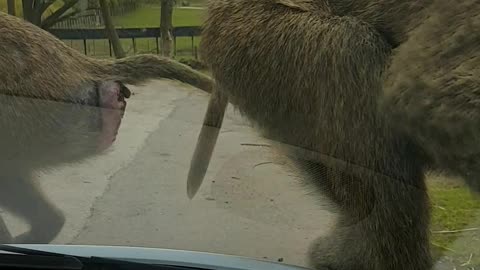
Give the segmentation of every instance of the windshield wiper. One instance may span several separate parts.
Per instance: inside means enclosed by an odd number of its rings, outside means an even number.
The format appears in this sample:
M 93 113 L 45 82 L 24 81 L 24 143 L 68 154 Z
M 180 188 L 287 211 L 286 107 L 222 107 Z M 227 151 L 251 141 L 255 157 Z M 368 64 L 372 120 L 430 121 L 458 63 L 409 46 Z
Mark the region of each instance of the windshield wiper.
M 37 250 L 0 244 L 0 251 L 10 252 L 8 253 L 0 253 L 0 268 L 40 269 L 53 270 L 90 270 L 107 269 L 142 270 L 190 270 L 194 269 L 199 270 L 198 268 L 185 267 L 181 266 L 163 265 L 143 263 L 126 260 L 105 258 L 92 256 L 93 257 L 85 257 Z

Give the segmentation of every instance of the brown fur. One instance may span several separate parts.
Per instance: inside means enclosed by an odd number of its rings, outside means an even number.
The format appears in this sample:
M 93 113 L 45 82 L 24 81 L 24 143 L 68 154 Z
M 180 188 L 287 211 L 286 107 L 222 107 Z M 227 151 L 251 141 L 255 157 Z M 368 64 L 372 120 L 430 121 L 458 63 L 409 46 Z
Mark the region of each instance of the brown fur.
M 446 0 L 409 1 L 387 0 L 237 0 L 211 0 L 202 37 L 201 54 L 211 68 L 219 90 L 268 137 L 290 146 L 285 151 L 305 174 L 305 178 L 336 204 L 342 213 L 333 235 L 316 240 L 310 252 L 311 265 L 317 269 L 355 270 L 427 270 L 432 266 L 429 244 L 429 203 L 424 177 L 427 169 L 441 169 L 464 176 L 471 187 L 479 187 L 480 149 L 477 137 L 480 130 L 478 102 L 480 55 L 480 1 L 464 0 L 459 3 Z M 334 159 L 345 160 L 347 164 L 341 164 Z M 358 166 L 369 170 L 359 172 Z
M 392 59 L 384 85 L 385 98 L 381 100 L 382 110 L 388 112 L 389 121 L 396 123 L 396 128 L 404 132 L 426 151 L 432 162 L 432 167 L 454 174 L 462 176 L 473 189 L 480 191 L 480 59 L 480 1 L 459 1 L 453 8 L 450 1 L 437 1 L 429 10 L 430 17 L 412 32 L 408 41 L 401 45 Z
M 45 31 L 16 17 L 0 12 L 0 36 L 2 40 L 0 44 L 0 51 L 5 52 L 0 55 L 0 67 L 2 71 L 0 75 L 0 93 L 14 93 L 28 96 L 35 95 L 48 95 L 59 98 L 74 94 L 77 86 L 87 81 L 104 80 L 118 80 L 128 84 L 139 84 L 155 78 L 164 78 L 178 80 L 190 84 L 207 92 L 211 92 L 211 78 L 185 65 L 173 60 L 155 55 L 137 55 L 118 60 L 103 60 L 90 58 L 69 47 L 52 35 Z
M 48 243 L 57 235 L 64 223 L 64 215 L 44 197 L 33 180 L 35 170 L 44 170 L 62 163 L 76 161 L 99 153 L 99 147 L 106 125 L 111 132 L 115 132 L 116 122 L 105 122 L 112 118 L 118 119 L 122 112 L 97 106 L 85 106 L 86 101 L 92 102 L 92 94 L 100 98 L 101 94 L 110 89 L 120 89 L 124 97 L 128 97 L 129 92 L 124 84 L 140 84 L 152 79 L 173 79 L 190 84 L 207 92 L 211 92 L 212 82 L 210 78 L 178 62 L 154 55 L 140 55 L 117 60 L 101 60 L 89 58 L 72 49 L 47 32 L 18 18 L 0 12 L 0 149 L 1 153 L 0 170 L 0 207 L 25 220 L 31 225 L 31 230 L 17 237 L 10 236 L 3 222 L 0 218 L 0 243 Z

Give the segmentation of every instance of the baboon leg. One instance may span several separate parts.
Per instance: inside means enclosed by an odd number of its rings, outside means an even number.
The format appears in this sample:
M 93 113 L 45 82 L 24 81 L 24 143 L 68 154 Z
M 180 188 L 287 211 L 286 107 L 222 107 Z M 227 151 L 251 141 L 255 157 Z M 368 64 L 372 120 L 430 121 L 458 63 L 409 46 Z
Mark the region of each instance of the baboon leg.
M 346 162 L 388 174 L 388 177 L 374 173 L 357 173 L 339 169 L 325 161 L 303 158 L 300 171 L 306 171 L 308 178 L 339 207 L 341 218 L 334 235 L 319 240 L 311 250 L 312 265 L 319 269 L 324 268 L 338 270 L 428 270 L 431 265 L 428 237 L 429 209 L 423 174 L 425 163 L 417 145 L 401 133 L 392 131 L 393 122 L 385 120 L 384 112 L 379 113 L 377 105 L 383 90 L 384 72 L 393 55 L 391 40 L 369 22 L 352 16 L 340 16 L 327 5 L 333 1 L 212 1 L 202 36 L 202 53 L 216 80 L 228 94 L 229 101 L 238 107 L 240 112 L 252 120 L 265 135 L 274 141 L 337 158 Z M 310 8 L 301 3 L 311 3 Z
M 432 268 L 432 261 L 429 249 L 428 227 L 429 221 L 429 210 L 428 197 L 424 183 L 424 175 L 419 171 L 410 173 L 411 180 L 407 181 L 391 178 L 374 173 L 360 177 L 350 175 L 345 172 L 329 168 L 320 163 L 314 162 L 304 162 L 300 165 L 305 170 L 316 186 L 322 190 L 338 207 L 340 211 L 340 217 L 337 225 L 331 235 L 318 238 L 311 246 L 309 257 L 310 263 L 315 269 L 356 270 L 426 270 Z
M 42 193 L 37 185 L 32 180 L 29 176 L 17 174 L 17 175 L 10 174 L 10 179 L 2 179 L 2 187 L 0 190 L 0 204 L 4 209 L 17 216 L 25 220 L 30 226 L 30 230 L 14 238 L 12 242 L 22 244 L 22 243 L 35 244 L 48 244 L 55 238 L 62 228 L 65 222 L 64 216 Z
M 474 0 L 459 1 L 454 5 L 445 0 L 436 0 L 428 10 L 429 17 L 420 25 L 409 33 L 409 39 L 398 47 L 386 74 L 383 96 L 380 103 L 382 111 L 387 112 L 388 121 L 395 124 L 396 129 L 405 133 L 419 144 L 431 159 L 437 169 L 462 178 L 473 191 L 480 195 L 480 146 L 479 139 L 480 127 L 479 122 L 480 116 L 479 97 L 480 81 L 480 23 L 480 1 Z
M 208 106 L 201 131 L 197 141 L 195 151 L 192 158 L 187 181 L 187 193 L 189 198 L 193 198 L 200 187 L 202 183 L 210 162 L 212 154 L 214 150 L 220 130 L 222 125 L 225 112 L 228 102 L 227 96 L 216 88 L 215 89 L 210 97 Z

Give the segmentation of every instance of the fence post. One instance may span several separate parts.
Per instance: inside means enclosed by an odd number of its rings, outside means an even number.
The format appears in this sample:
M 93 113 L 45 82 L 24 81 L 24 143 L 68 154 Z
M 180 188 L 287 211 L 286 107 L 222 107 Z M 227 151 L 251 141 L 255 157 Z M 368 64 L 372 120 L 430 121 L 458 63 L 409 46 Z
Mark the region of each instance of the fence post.
M 83 39 L 84 49 L 85 55 L 87 55 L 87 43 L 86 39 Z
M 192 55 L 194 55 L 194 37 L 193 32 L 191 38 L 191 43 Z
M 132 42 L 134 53 L 135 55 L 136 53 L 137 50 L 136 49 L 136 44 L 135 39 L 136 38 L 132 37 Z
M 174 44 L 174 56 L 178 55 L 177 54 L 177 46 L 176 42 L 177 38 L 176 35 L 174 35 L 173 44 L 174 42 L 173 46 Z
M 160 54 L 159 45 L 159 37 L 155 37 L 156 41 L 156 46 L 157 54 Z

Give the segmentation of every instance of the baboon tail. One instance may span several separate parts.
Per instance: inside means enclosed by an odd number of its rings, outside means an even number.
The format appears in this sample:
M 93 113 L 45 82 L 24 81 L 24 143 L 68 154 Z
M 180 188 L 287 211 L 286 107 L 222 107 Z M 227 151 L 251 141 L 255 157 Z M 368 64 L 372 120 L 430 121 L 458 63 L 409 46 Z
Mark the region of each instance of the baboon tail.
M 203 181 L 211 159 L 222 124 L 226 108 L 228 104 L 228 97 L 217 89 L 211 95 L 201 131 L 199 135 L 194 153 L 191 162 L 187 182 L 187 194 L 190 199 L 193 198 L 199 189 Z
M 98 73 L 97 75 L 103 77 L 106 75 L 112 79 L 122 81 L 123 83 L 137 85 L 152 79 L 170 79 L 189 84 L 208 93 L 212 93 L 203 125 L 191 163 L 187 184 L 187 189 L 188 195 L 191 199 L 196 194 L 202 183 L 208 167 L 218 136 L 222 124 L 225 111 L 228 101 L 227 97 L 218 90 L 213 92 L 213 80 L 208 76 L 172 59 L 151 54 L 137 55 L 115 60 L 95 60 L 91 62 L 94 66 L 93 70 Z
M 186 65 L 174 60 L 164 57 L 152 54 L 146 54 L 142 55 L 137 55 L 111 61 L 104 61 L 100 62 L 102 67 L 102 73 L 106 73 L 113 78 L 121 81 L 127 84 L 140 84 L 153 79 L 170 79 L 189 84 L 206 92 L 211 93 L 212 89 L 212 79 L 208 76 Z

